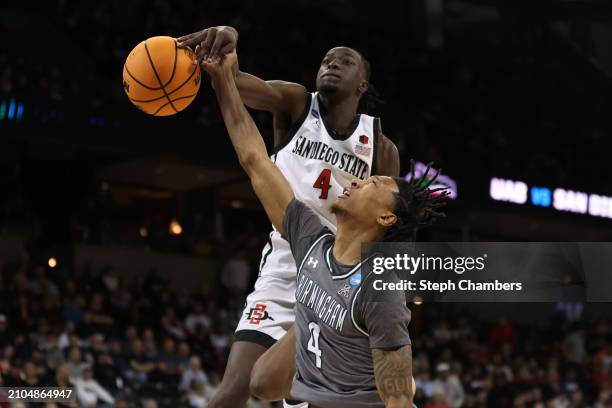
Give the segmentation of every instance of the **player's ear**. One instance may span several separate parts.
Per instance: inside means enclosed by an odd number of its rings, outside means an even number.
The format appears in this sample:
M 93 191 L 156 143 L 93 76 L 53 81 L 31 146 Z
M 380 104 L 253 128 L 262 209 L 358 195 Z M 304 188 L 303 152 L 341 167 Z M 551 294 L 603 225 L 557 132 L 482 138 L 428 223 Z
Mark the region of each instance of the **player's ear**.
M 392 226 L 393 225 L 397 222 L 397 216 L 393 213 L 388 211 L 379 216 L 377 220 L 378 224 L 382 226 L 387 228 Z
M 367 80 L 363 80 L 360 84 L 358 90 L 359 88 L 360 95 L 362 95 L 366 92 L 369 87 L 369 83 Z

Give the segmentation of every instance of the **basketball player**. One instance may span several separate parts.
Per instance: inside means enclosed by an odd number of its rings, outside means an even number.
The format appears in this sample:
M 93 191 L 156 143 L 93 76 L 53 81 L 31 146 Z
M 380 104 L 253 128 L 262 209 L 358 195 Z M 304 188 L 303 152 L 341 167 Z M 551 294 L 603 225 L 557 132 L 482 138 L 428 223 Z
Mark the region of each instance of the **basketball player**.
M 329 229 L 335 232 L 335 218 L 331 212 L 331 202 L 353 178 L 365 179 L 373 174 L 399 176 L 399 155 L 394 144 L 381 133 L 380 119 L 357 113 L 366 110 L 376 98 L 369 83 L 370 73 L 369 62 L 358 52 L 348 47 L 336 47 L 327 52 L 317 74 L 317 92 L 309 94 L 303 85 L 281 81 L 266 81 L 241 71 L 235 66 L 236 84 L 244 103 L 251 108 L 273 112 L 275 146 L 271 157 L 292 187 L 297 198 L 308 205 Z M 260 370 L 258 378 L 249 378 L 256 359 L 284 335 L 294 322 L 296 265 L 288 242 L 274 229 L 262 254 L 260 273 L 254 292 L 249 295 L 245 310 L 236 331 L 225 374 L 218 392 L 209 405 L 213 408 L 241 408 L 249 397 L 249 381 L 259 395 L 278 381 L 269 372 L 278 372 L 279 367 L 269 370 Z M 179 38 L 177 43 L 182 47 L 196 47 L 197 63 L 235 50 L 238 37 L 237 31 L 229 26 L 211 28 Z M 293 359 L 279 361 L 286 372 L 285 377 L 291 378 L 294 372 Z
M 436 209 L 443 205 L 447 192 L 435 195 L 427 189 L 432 181 L 425 182 L 425 177 L 408 182 L 398 177 L 371 176 L 364 180 L 356 178 L 332 201 L 331 210 L 337 220 L 337 235 L 333 234 L 307 205 L 297 199 L 288 181 L 267 154 L 262 137 L 240 98 L 232 68 L 238 61 L 235 52 L 203 65 L 210 75 L 227 129 L 241 165 L 248 175 L 255 191 L 276 230 L 288 239 L 298 268 L 297 277 L 295 335 L 297 340 L 296 371 L 291 390 L 291 396 L 310 403 L 315 408 L 402 408 L 412 406 L 413 396 L 411 382 L 412 360 L 408 326 L 410 315 L 403 292 L 391 291 L 375 294 L 371 282 L 372 274 L 361 277 L 361 243 L 388 240 L 412 240 L 417 227 L 431 222 L 441 215 Z

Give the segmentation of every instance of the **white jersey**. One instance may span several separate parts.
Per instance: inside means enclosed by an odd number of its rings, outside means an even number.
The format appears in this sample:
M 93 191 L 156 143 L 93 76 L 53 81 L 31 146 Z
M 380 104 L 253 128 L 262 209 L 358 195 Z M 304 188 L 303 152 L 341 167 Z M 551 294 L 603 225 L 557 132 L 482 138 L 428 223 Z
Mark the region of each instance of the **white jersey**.
M 321 219 L 323 224 L 335 232 L 335 217 L 330 210 L 330 206 L 354 178 L 366 179 L 376 171 L 376 157 L 380 131 L 379 119 L 363 114 L 357 116 L 347 135 L 339 136 L 325 124 L 317 93 L 308 94 L 308 100 L 303 113 L 281 144 L 274 148 L 271 157 L 290 184 L 297 199 L 308 205 Z M 273 230 L 262 253 L 259 276 L 254 290 L 247 298 L 246 306 L 236 331 L 235 340 L 253 342 L 268 347 L 281 338 L 294 322 L 294 312 L 296 280 L 296 266 L 289 244 L 277 231 Z
M 363 114 L 357 116 L 347 135 L 341 136 L 327 126 L 320 111 L 325 108 L 320 105 L 317 92 L 311 94 L 303 115 L 281 145 L 276 147 L 271 157 L 288 181 L 297 199 L 308 205 L 322 220 L 325 226 L 336 232 L 335 217 L 330 210 L 331 205 L 354 178 L 365 179 L 371 175 L 375 162 L 379 125 L 379 119 Z

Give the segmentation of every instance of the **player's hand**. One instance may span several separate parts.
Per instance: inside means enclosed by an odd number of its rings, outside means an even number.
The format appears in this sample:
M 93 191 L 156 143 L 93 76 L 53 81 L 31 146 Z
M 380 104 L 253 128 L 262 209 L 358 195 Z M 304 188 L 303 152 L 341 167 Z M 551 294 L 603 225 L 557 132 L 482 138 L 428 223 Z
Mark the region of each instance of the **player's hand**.
M 227 54 L 235 50 L 238 39 L 238 33 L 233 27 L 227 26 L 217 26 L 208 28 L 201 31 L 180 37 L 177 40 L 179 48 L 191 47 L 195 47 L 196 60 L 193 63 L 199 65 L 205 60 L 211 62 L 219 56 Z
M 227 73 L 234 73 L 234 69 L 238 63 L 237 53 L 233 51 L 225 55 L 218 56 L 210 61 L 206 60 L 202 62 L 201 66 L 211 77 L 211 78 L 215 79 Z

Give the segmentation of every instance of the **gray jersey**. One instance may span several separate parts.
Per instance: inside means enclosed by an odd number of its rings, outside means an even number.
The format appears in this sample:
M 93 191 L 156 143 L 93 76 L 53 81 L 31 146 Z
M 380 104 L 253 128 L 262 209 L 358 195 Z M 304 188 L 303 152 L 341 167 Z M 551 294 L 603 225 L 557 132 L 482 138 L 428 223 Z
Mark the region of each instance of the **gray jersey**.
M 385 407 L 376 389 L 371 349 L 400 347 L 409 344 L 408 326 L 410 315 L 403 292 L 376 293 L 376 302 L 370 301 L 375 295 L 368 278 L 361 275 L 361 263 L 356 265 L 343 265 L 335 261 L 332 253 L 335 237 L 306 205 L 294 199 L 287 208 L 284 223 L 284 230 L 298 268 L 295 313 L 296 357 L 296 371 L 291 392 L 292 398 L 303 400 L 323 408 L 336 408 Z

